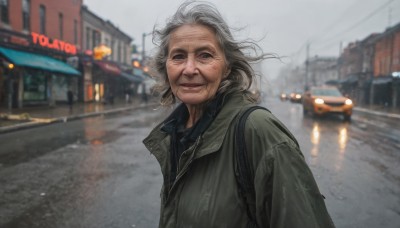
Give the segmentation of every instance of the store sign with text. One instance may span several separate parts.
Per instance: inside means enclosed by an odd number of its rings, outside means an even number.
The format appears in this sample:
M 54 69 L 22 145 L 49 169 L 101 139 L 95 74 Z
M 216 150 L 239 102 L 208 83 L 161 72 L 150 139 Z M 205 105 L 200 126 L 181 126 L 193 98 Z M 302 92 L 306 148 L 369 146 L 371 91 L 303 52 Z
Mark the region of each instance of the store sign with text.
M 52 49 L 57 50 L 63 52 L 67 54 L 75 55 L 77 53 L 77 49 L 75 45 L 56 39 L 51 39 L 48 37 L 44 35 L 32 32 L 31 35 L 33 44 L 39 45 L 43 47 Z

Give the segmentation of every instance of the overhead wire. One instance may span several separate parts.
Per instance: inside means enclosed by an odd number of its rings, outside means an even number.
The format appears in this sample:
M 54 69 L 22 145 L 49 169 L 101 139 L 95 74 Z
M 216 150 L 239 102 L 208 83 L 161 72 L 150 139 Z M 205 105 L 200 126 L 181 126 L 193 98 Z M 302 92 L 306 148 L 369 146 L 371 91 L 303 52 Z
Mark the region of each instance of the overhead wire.
M 348 7 L 347 8 L 346 10 L 342 12 L 340 16 L 336 20 L 319 32 L 312 36 L 306 41 L 302 44 L 298 51 L 295 52 L 290 55 L 291 59 L 297 59 L 300 54 L 306 46 L 310 43 L 311 43 L 311 40 L 315 40 L 315 37 L 317 37 L 321 34 L 326 34 L 326 32 L 328 29 L 330 30 L 342 20 L 344 15 L 346 15 L 348 11 L 354 8 L 360 2 L 365 1 L 363 0 L 355 0 L 352 5 Z
M 336 39 L 340 38 L 342 35 L 347 33 L 351 31 L 367 21 L 368 20 L 370 19 L 382 10 L 386 8 L 385 7 L 394 1 L 395 0 L 390 0 L 388 1 L 373 11 L 363 18 L 356 23 L 339 33 L 325 40 L 325 42 L 329 42 L 328 44 L 316 50 L 322 50 L 332 46 L 333 45 L 332 43 L 334 40 L 336 44 L 337 40 Z

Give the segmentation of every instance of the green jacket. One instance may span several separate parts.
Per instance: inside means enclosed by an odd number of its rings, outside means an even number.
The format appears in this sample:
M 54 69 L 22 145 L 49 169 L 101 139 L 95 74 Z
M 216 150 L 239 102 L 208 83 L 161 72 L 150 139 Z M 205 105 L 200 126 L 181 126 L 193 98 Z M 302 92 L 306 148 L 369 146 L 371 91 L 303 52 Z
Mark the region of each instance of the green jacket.
M 249 160 L 254 173 L 255 198 L 247 204 L 239 194 L 235 173 L 236 167 L 234 148 L 234 128 L 238 114 L 245 106 L 251 104 L 241 94 L 235 94 L 224 105 L 214 120 L 201 137 L 197 138 L 195 144 L 185 151 L 181 156 L 178 166 L 178 173 L 175 181 L 170 190 L 162 188 L 161 193 L 161 206 L 159 227 L 166 228 L 219 228 L 246 227 L 249 221 L 246 211 L 247 205 L 251 205 L 251 209 L 254 213 L 259 227 L 282 228 L 327 228 L 334 227 L 312 174 L 306 163 L 295 139 L 279 120 L 270 113 L 264 110 L 257 110 L 251 113 L 246 122 L 245 134 Z M 148 149 L 156 158 L 160 164 L 165 183 L 169 180 L 170 160 L 170 136 L 161 130 L 164 123 L 160 123 L 143 142 Z

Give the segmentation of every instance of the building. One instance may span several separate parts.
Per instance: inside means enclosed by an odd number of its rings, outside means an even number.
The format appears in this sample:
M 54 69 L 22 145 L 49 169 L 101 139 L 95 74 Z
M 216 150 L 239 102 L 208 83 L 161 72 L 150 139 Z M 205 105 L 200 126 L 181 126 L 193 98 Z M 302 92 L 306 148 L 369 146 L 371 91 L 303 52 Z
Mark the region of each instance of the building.
M 375 50 L 373 62 L 373 77 L 371 93 L 371 101 L 375 104 L 381 104 L 386 106 L 399 107 L 400 105 L 400 22 L 396 25 L 389 28 L 378 36 L 376 38 L 374 44 L 374 50 Z
M 108 99 L 115 97 L 124 97 L 126 93 L 134 93 L 137 89 L 138 85 L 143 81 L 143 77 L 133 72 L 131 56 L 131 46 L 132 38 L 122 31 L 108 20 L 104 20 L 91 11 L 85 5 L 82 8 L 82 46 L 83 48 L 82 63 L 84 71 L 84 101 L 90 101 L 107 102 Z
M 65 102 L 68 88 L 76 94 L 78 93 L 79 81 L 81 75 L 77 65 L 73 66 L 66 64 L 76 58 L 81 49 L 81 22 L 80 11 L 83 0 L 66 0 L 62 1 L 44 0 L 1 0 L 0 5 L 0 105 L 15 108 L 37 104 L 54 105 L 57 101 Z
M 325 57 L 315 56 L 315 57 L 308 59 L 308 71 L 306 76 L 307 78 L 308 86 L 319 86 L 323 85 L 328 81 L 334 80 L 338 80 L 337 59 L 336 57 Z
M 368 104 L 370 98 L 371 82 L 373 78 L 373 69 L 374 47 L 376 38 L 379 34 L 374 33 L 362 40 L 350 43 L 342 52 L 339 58 L 338 64 L 340 88 L 342 92 L 350 97 L 358 104 Z

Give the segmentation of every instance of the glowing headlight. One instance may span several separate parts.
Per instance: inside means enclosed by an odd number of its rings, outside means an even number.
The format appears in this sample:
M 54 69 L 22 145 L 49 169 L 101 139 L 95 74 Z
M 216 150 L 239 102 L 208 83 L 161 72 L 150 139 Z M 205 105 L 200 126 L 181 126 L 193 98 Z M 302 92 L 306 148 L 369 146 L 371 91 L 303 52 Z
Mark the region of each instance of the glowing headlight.
M 301 95 L 300 94 L 296 94 L 295 98 L 296 97 L 298 99 L 302 98 L 301 97 Z
M 352 100 L 348 99 L 345 101 L 346 106 L 347 105 L 351 105 L 352 104 Z
M 324 100 L 320 98 L 317 98 L 313 101 L 317 104 L 324 104 Z

